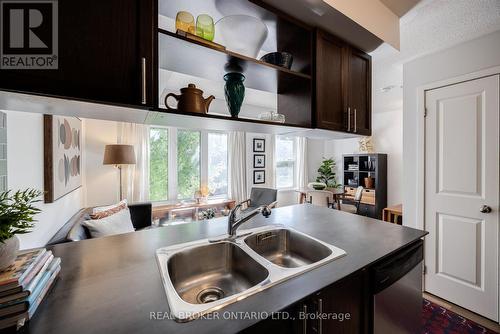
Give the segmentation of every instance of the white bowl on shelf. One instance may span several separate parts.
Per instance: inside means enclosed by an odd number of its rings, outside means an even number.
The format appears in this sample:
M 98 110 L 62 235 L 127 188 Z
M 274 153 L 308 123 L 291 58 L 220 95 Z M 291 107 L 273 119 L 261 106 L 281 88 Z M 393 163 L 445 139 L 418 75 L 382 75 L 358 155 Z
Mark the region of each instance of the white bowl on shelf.
M 285 123 L 285 115 L 281 114 L 278 113 L 273 111 L 268 111 L 270 112 L 266 112 L 259 114 L 259 119 L 265 121 L 280 123 Z
M 231 15 L 222 18 L 215 24 L 215 42 L 225 46 L 227 50 L 244 55 L 249 57 L 256 58 L 260 50 L 268 35 L 268 28 L 260 19 L 247 15 Z

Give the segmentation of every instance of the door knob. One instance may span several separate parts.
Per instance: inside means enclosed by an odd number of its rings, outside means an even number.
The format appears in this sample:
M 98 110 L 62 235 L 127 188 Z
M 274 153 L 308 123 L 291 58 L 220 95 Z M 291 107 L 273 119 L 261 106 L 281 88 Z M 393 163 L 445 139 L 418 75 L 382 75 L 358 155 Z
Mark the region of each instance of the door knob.
M 480 210 L 481 213 L 490 213 L 492 211 L 491 207 L 487 205 L 483 205 Z

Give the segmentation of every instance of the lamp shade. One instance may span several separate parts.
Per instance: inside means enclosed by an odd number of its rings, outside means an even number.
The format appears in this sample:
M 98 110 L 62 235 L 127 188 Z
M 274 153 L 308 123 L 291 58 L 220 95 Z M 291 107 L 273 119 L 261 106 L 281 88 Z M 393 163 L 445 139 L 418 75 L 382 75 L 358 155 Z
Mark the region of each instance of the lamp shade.
M 104 154 L 103 163 L 105 165 L 118 165 L 131 164 L 135 164 L 136 162 L 135 154 L 133 145 L 114 144 L 112 145 L 106 145 Z

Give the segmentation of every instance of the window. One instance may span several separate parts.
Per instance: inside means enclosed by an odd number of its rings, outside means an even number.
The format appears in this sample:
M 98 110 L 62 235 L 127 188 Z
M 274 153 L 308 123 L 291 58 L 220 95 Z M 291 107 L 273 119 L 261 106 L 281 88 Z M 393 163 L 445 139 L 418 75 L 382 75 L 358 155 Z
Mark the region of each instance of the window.
M 168 199 L 168 132 L 166 128 L 150 128 L 150 173 L 149 177 L 150 193 L 150 199 L 155 201 Z
M 228 134 L 221 132 L 196 131 L 155 126 L 150 128 L 150 173 L 149 180 L 150 190 L 149 194 L 152 201 L 161 201 L 193 198 L 196 191 L 200 189 L 201 185 L 207 185 L 210 192 L 210 196 L 219 198 L 227 196 L 228 190 Z
M 227 134 L 212 132 L 208 134 L 208 187 L 213 197 L 214 196 L 222 196 L 228 194 L 228 154 L 227 149 L 228 143 Z
M 275 157 L 276 161 L 276 188 L 293 188 L 295 185 L 295 176 L 296 154 L 296 144 L 294 138 L 290 138 L 277 136 L 276 139 L 276 153 Z
M 200 132 L 196 131 L 178 130 L 177 135 L 177 181 L 178 199 L 192 198 L 194 194 L 200 187 Z

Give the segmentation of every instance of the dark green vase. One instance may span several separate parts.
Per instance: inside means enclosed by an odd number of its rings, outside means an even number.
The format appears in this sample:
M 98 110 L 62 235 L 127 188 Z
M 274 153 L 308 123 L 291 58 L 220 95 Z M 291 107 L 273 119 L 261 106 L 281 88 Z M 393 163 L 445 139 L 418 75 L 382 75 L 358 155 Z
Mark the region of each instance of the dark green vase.
M 241 108 L 244 99 L 245 93 L 245 87 L 243 83 L 246 77 L 243 74 L 234 72 L 235 73 L 228 73 L 224 75 L 224 80 L 226 81 L 225 88 L 225 96 L 229 111 L 232 117 L 237 118 Z

